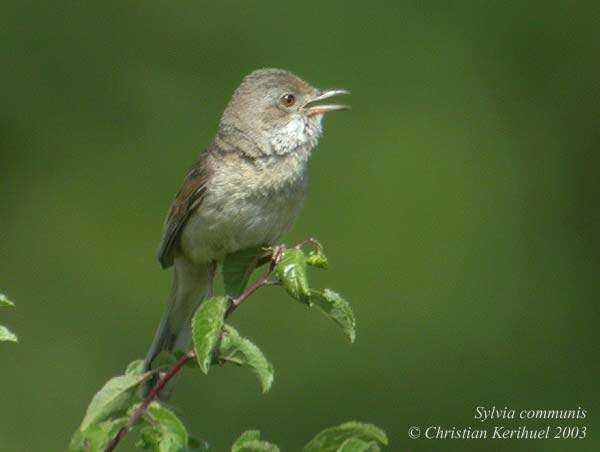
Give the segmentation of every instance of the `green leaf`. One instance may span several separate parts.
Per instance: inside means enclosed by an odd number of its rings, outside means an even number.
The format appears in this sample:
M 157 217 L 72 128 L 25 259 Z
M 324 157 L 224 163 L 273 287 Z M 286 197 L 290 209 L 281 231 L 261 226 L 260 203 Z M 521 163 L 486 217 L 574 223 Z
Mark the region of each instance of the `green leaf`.
M 245 443 L 238 448 L 235 452 L 280 452 L 279 447 L 274 444 L 264 441 L 257 440 L 253 440 Z
M 125 416 L 91 425 L 87 430 L 83 432 L 78 429 L 73 436 L 69 446 L 69 452 L 102 452 L 111 440 L 123 426 L 125 426 L 128 420 Z
M 240 295 L 244 290 L 252 273 L 256 267 L 260 258 L 265 255 L 265 249 L 262 247 L 252 247 L 234 253 L 228 254 L 225 258 L 222 271 L 225 290 L 228 295 L 234 298 Z
M 328 266 L 328 260 L 326 256 L 322 253 L 322 249 L 323 248 L 319 247 L 315 250 L 311 250 L 308 254 L 307 259 L 307 264 L 316 267 L 326 269 Z
M 225 314 L 231 301 L 225 296 L 219 296 L 208 299 L 202 302 L 196 311 L 192 321 L 193 339 L 196 357 L 198 363 L 200 368 L 204 373 L 208 373 L 209 368 L 213 359 L 213 355 L 218 345 L 223 325 Z
M 140 431 L 140 439 L 136 446 L 146 449 L 151 449 L 156 452 L 180 452 L 188 447 L 188 435 L 185 426 L 173 412 L 157 402 L 152 402 L 143 417 L 144 423 Z
M 18 339 L 16 335 L 6 327 L 1 325 L 0 326 L 0 341 L 3 341 L 18 342 Z
M 6 297 L 5 295 L 0 293 L 0 306 L 14 307 L 15 306 L 13 302 Z
M 157 430 L 152 427 L 146 426 L 140 428 L 140 436 L 139 440 L 135 444 L 135 446 L 144 449 L 152 449 L 160 443 L 161 435 Z
M 231 452 L 238 452 L 239 448 L 243 445 L 251 441 L 256 441 L 260 440 L 261 434 L 259 430 L 249 430 L 242 433 L 236 440 L 232 445 Z
M 18 338 L 13 332 L 6 327 L 0 324 L 0 341 L 18 342 Z M 7 298 L 4 294 L 0 294 L 0 306 L 9 307 L 14 307 L 14 303 Z
M 111 415 L 127 408 L 131 401 L 133 389 L 143 382 L 151 375 L 147 372 L 143 373 L 131 373 L 111 378 L 94 396 L 88 407 L 80 428 L 83 433 L 91 426 L 96 423 L 105 419 Z
M 83 433 L 79 428 L 73 433 L 68 449 L 69 452 L 77 452 L 85 450 L 85 437 Z
M 274 377 L 274 371 L 273 367 L 268 361 L 260 349 L 248 339 L 244 338 L 232 327 L 228 325 L 224 325 L 224 333 L 220 345 L 218 359 L 224 361 L 251 368 L 257 376 L 261 384 L 263 393 L 267 392 L 271 387 Z
M 355 342 L 356 332 L 356 325 L 354 313 L 349 303 L 337 293 L 329 289 L 322 290 L 311 290 L 311 301 L 325 314 L 341 326 L 344 332 L 349 338 L 351 343 Z
M 307 278 L 306 269 L 306 258 L 303 252 L 294 248 L 285 251 L 279 262 L 275 268 L 275 272 L 286 290 L 292 297 L 306 304 L 310 304 L 310 291 Z
M 260 440 L 260 431 L 256 430 L 250 430 L 241 434 L 232 446 L 231 452 L 279 452 L 280 450 L 277 446 L 269 442 Z
M 336 452 L 380 452 L 380 448 L 376 442 L 366 442 L 354 437 L 345 441 Z
M 142 374 L 144 371 L 144 360 L 138 359 L 139 360 L 135 360 L 128 364 L 127 368 L 126 366 L 125 374 Z
M 357 422 L 347 422 L 338 426 L 325 429 L 316 435 L 304 448 L 302 452 L 332 452 L 337 451 L 340 446 L 347 440 L 351 438 L 356 438 L 368 442 L 374 441 L 386 445 L 389 443 L 385 432 L 375 425 Z

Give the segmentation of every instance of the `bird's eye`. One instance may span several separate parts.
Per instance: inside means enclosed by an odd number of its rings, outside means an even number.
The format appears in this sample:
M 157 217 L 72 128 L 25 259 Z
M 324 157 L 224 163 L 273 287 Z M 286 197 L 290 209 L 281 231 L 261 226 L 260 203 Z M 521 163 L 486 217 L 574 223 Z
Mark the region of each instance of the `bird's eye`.
M 296 101 L 296 97 L 292 94 L 286 94 L 281 97 L 281 101 L 284 106 L 289 107 L 293 106 L 294 105 Z

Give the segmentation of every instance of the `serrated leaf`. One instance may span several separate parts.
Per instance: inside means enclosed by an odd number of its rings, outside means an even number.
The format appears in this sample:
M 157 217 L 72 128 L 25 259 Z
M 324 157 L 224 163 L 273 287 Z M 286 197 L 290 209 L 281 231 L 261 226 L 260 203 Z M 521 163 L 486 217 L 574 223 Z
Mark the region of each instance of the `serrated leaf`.
M 14 307 L 15 305 L 12 301 L 8 299 L 5 295 L 0 293 L 0 306 L 9 307 Z
M 326 269 L 328 266 L 328 259 L 323 253 L 321 248 L 317 248 L 316 250 L 312 250 L 308 253 L 307 260 L 307 264 L 316 267 Z
M 243 337 L 232 327 L 228 325 L 224 325 L 224 332 L 219 349 L 218 359 L 221 361 L 229 362 L 252 369 L 260 381 L 263 393 L 267 392 L 271 387 L 274 377 L 274 371 L 273 367 L 259 348 L 249 340 Z
M 347 422 L 338 426 L 325 429 L 316 435 L 304 448 L 302 452 L 335 452 L 347 440 L 351 438 L 356 438 L 368 442 L 375 441 L 382 444 L 387 445 L 388 441 L 387 437 L 384 431 L 375 425 L 357 422 Z
M 198 363 L 200 368 L 204 373 L 208 373 L 209 368 L 218 345 L 224 320 L 225 314 L 231 301 L 225 296 L 217 296 L 204 301 L 196 311 L 192 320 L 193 339 L 196 357 Z
M 180 452 L 188 447 L 188 435 L 185 426 L 173 412 L 157 402 L 152 402 L 143 417 L 143 425 L 140 431 L 140 441 L 135 445 L 145 449 L 151 449 L 156 452 Z
M 311 290 L 311 300 L 313 304 L 319 308 L 319 310 L 335 321 L 341 327 L 352 343 L 355 341 L 356 333 L 356 325 L 354 313 L 349 303 L 339 294 L 329 289 L 322 290 Z
M 240 447 L 246 443 L 252 441 L 256 441 L 260 440 L 261 434 L 259 430 L 249 430 L 242 433 L 236 440 L 232 445 L 231 452 L 238 452 Z
M 224 260 L 222 270 L 224 284 L 226 293 L 230 296 L 234 298 L 240 295 L 244 290 L 252 273 L 261 257 L 265 255 L 265 251 L 263 247 L 252 247 L 233 253 L 227 255 Z
M 111 440 L 123 426 L 125 426 L 128 420 L 125 416 L 118 418 L 105 421 L 91 425 L 86 431 L 77 430 L 73 436 L 69 446 L 69 452 L 102 452 Z
M 16 335 L 6 327 L 2 325 L 0 325 L 0 341 L 3 341 L 18 342 L 18 339 Z
M 132 393 L 135 388 L 149 377 L 150 373 L 147 372 L 143 373 L 131 373 L 111 378 L 94 396 L 88 407 L 84 418 L 80 427 L 81 432 L 85 432 L 91 425 L 101 421 L 113 414 L 127 408 L 132 399 Z
M 380 446 L 375 442 L 366 442 L 361 440 L 357 438 L 350 438 L 343 443 L 337 451 L 338 452 L 380 452 Z
M 270 443 L 266 441 L 256 440 L 252 440 L 245 443 L 238 448 L 235 452 L 280 452 L 279 447 L 274 444 Z
M 288 293 L 294 298 L 306 304 L 310 304 L 310 291 L 307 278 L 306 269 L 306 258 L 302 250 L 293 248 L 285 251 L 275 268 L 275 273 Z

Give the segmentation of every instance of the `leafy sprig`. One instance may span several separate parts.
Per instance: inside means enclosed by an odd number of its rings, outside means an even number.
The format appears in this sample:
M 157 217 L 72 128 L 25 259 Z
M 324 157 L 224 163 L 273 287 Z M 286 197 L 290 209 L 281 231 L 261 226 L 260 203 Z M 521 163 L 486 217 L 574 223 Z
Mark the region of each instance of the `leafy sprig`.
M 314 289 L 309 285 L 307 266 L 326 268 L 328 263 L 321 244 L 311 238 L 289 249 L 284 246 L 243 250 L 226 257 L 222 270 L 226 295 L 215 296 L 202 302 L 192 318 L 193 349 L 177 356 L 167 354 L 155 362 L 152 370 L 145 372 L 142 360 L 133 361 L 123 374 L 109 380 L 92 399 L 82 423 L 73 436 L 69 447 L 72 452 L 109 452 L 115 449 L 125 435 L 134 428 L 139 431 L 138 447 L 161 452 L 192 451 L 209 451 L 207 443 L 191 438 L 183 424 L 174 413 L 156 401 L 157 397 L 170 380 L 184 368 L 191 365 L 199 368 L 207 374 L 213 365 L 233 364 L 251 369 L 258 378 L 263 392 L 268 392 L 274 380 L 273 367 L 261 350 L 226 322 L 227 318 L 258 290 L 266 286 L 280 286 L 294 299 L 310 308 L 314 307 L 339 325 L 352 343 L 356 338 L 355 318 L 350 305 L 342 296 L 330 289 Z M 303 452 L 375 452 L 388 442 L 383 430 L 372 425 L 355 422 L 349 422 L 339 426 L 325 429 L 306 445 Z M 252 430 L 244 433 L 233 443 L 232 452 L 279 452 L 278 446 L 261 439 L 260 431 Z M 142 401 L 137 400 L 136 388 L 157 374 L 156 382 Z M 265 272 L 246 288 L 253 270 L 264 263 L 269 263 Z

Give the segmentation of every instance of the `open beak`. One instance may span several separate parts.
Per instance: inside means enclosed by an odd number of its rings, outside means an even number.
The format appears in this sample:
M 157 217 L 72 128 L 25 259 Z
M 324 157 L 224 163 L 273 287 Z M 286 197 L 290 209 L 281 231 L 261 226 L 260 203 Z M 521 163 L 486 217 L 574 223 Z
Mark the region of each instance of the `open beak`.
M 318 92 L 316 97 L 308 101 L 303 107 L 309 116 L 328 113 L 326 112 L 345 110 L 349 109 L 350 107 L 346 105 L 332 104 L 316 104 L 323 100 L 337 95 L 344 94 L 350 94 L 350 91 L 343 89 L 332 89 Z

